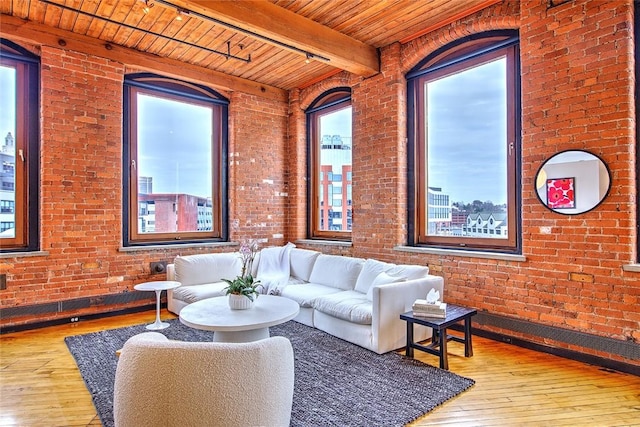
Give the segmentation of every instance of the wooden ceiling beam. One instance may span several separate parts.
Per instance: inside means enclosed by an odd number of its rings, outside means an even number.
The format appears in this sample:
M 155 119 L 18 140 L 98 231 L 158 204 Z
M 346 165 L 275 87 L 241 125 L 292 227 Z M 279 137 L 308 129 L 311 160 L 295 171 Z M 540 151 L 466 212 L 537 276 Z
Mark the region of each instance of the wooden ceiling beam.
M 282 89 L 259 83 L 180 61 L 161 57 L 94 38 L 55 28 L 7 15 L 2 15 L 2 25 L 0 25 L 0 34 L 7 37 L 25 41 L 37 45 L 60 46 L 60 39 L 65 42 L 64 48 L 90 55 L 94 55 L 112 60 L 133 67 L 180 79 L 202 84 L 227 91 L 237 91 L 287 102 L 288 98 L 288 92 Z
M 269 2 L 261 1 L 188 0 L 181 3 L 189 9 L 200 14 L 251 32 L 260 36 L 261 41 L 295 52 L 305 58 L 305 51 L 314 56 L 328 58 L 327 64 L 360 76 L 369 77 L 378 73 L 380 69 L 379 55 L 377 49 L 323 25 Z

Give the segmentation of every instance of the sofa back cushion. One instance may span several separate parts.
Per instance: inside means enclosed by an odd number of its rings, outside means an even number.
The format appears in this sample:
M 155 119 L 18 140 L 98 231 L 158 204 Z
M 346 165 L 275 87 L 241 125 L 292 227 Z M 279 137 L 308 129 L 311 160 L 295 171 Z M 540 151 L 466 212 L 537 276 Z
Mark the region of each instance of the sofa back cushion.
M 316 260 L 321 253 L 316 251 L 303 249 L 293 248 L 290 254 L 290 276 L 296 279 L 299 279 L 305 282 L 308 282 L 314 265 Z
M 391 276 L 398 277 L 402 278 L 406 280 L 412 280 L 426 277 L 429 273 L 429 266 L 413 265 L 396 265 L 385 272 Z
M 396 265 L 372 259 L 367 259 L 364 264 L 362 269 L 356 281 L 355 290 L 366 294 L 368 291 L 374 280 L 380 273 L 385 272 Z
M 347 257 L 341 256 L 320 254 L 315 261 L 311 274 L 309 278 L 309 282 L 323 285 L 345 290 L 354 290 L 357 278 L 360 273 L 365 260 L 360 258 Z
M 176 281 L 180 282 L 183 286 L 197 285 L 218 282 L 224 279 L 232 279 L 241 274 L 242 264 L 242 260 L 236 251 L 231 253 L 202 254 L 176 257 L 174 261 L 175 267 L 175 275 Z
M 407 279 L 400 277 L 389 276 L 386 272 L 382 272 L 372 281 L 371 285 L 366 293 L 366 297 L 369 301 L 373 301 L 373 290 L 375 286 L 380 286 L 389 284 L 394 283 L 402 282 Z

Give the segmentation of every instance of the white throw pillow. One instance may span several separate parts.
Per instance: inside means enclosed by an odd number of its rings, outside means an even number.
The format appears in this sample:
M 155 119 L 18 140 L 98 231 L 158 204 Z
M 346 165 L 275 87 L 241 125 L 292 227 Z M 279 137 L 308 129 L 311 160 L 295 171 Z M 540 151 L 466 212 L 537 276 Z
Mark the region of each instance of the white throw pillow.
M 315 262 L 320 253 L 321 252 L 305 249 L 292 248 L 290 256 L 290 276 L 308 282 Z
M 376 277 L 382 272 L 387 271 L 396 265 L 372 259 L 367 259 L 364 264 L 356 282 L 354 290 L 358 291 L 362 293 L 367 293 Z
M 376 286 L 384 285 L 392 283 L 402 282 L 406 280 L 402 277 L 397 277 L 391 276 L 385 272 L 381 272 L 373 281 L 371 285 L 366 294 L 367 299 L 372 301 L 373 288 Z
M 354 290 L 356 281 L 364 263 L 364 259 L 343 256 L 322 254 L 317 257 L 308 281 L 311 283 L 319 284 L 339 289 L 348 290 Z

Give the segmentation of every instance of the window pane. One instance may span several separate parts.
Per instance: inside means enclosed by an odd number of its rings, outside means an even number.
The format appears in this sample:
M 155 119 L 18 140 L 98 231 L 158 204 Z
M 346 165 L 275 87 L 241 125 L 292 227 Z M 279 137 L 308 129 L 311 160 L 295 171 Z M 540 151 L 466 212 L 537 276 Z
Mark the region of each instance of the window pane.
M 508 239 L 507 214 L 507 117 L 506 58 L 502 58 L 427 82 L 424 87 L 425 99 L 427 147 L 426 154 L 427 173 L 426 184 L 428 190 L 425 228 L 428 236 L 455 236 Z
M 212 161 L 213 109 L 207 106 L 139 93 L 137 93 L 137 138 L 138 220 L 138 233 L 161 233 L 207 231 L 212 230 Z
M 1 184 L 0 189 L 0 238 L 15 238 L 15 188 L 16 180 L 15 169 L 16 147 L 15 143 L 16 127 L 16 88 L 17 80 L 15 67 L 0 66 L 0 109 L 0 135 L 2 139 L 0 143 L 0 159 L 2 166 L 0 173 Z
M 347 187 L 347 180 L 351 175 L 352 151 L 352 107 L 348 106 L 319 116 L 318 125 L 321 138 L 320 149 L 320 170 L 326 173 L 321 173 L 320 187 L 316 193 L 319 197 L 318 206 L 325 206 L 329 207 L 318 217 L 319 222 L 318 226 L 320 231 L 351 231 L 351 223 L 347 221 L 346 209 L 351 206 L 351 199 L 343 201 L 342 186 Z M 323 215 L 328 215 L 324 219 Z M 322 179 L 323 175 L 326 179 Z

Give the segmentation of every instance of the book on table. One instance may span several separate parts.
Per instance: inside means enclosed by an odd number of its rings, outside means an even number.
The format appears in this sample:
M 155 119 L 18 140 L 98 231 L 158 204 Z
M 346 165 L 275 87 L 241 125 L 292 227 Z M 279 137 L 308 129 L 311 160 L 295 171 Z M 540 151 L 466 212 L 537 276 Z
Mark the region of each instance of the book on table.
M 446 318 L 446 303 L 441 302 L 437 301 L 434 303 L 427 302 L 426 300 L 421 300 L 419 299 L 414 302 L 412 308 L 414 316 L 423 317 Z
M 440 313 L 442 314 L 434 313 L 426 313 L 417 311 L 413 311 L 413 316 L 419 318 L 441 319 L 446 319 L 446 313 Z

